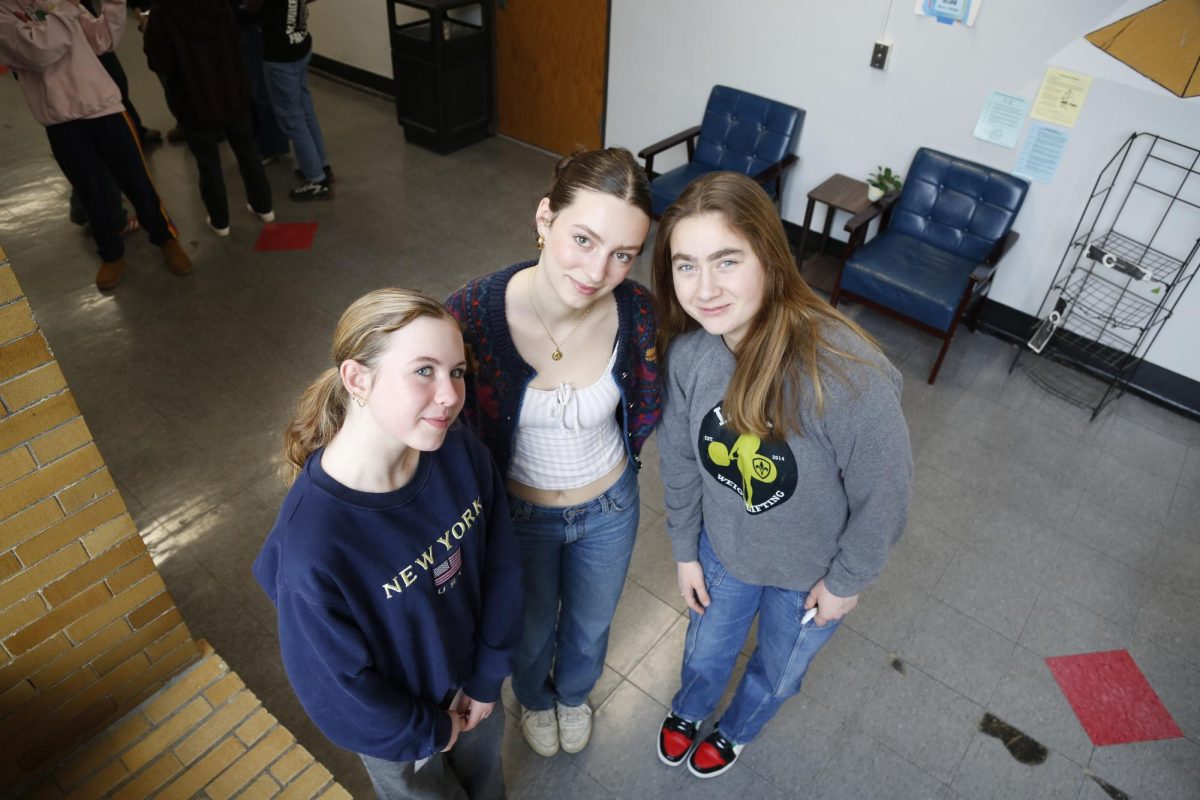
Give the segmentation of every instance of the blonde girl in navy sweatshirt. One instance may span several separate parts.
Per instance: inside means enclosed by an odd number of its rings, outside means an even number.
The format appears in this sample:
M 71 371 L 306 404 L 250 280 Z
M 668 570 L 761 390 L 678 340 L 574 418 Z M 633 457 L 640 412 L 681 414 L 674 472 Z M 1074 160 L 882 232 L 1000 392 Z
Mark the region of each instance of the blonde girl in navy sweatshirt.
M 522 632 L 521 571 L 500 475 L 485 447 L 456 419 L 464 400 L 465 355 L 459 325 L 438 302 L 414 290 L 386 289 L 365 294 L 343 314 L 334 336 L 334 365 L 305 391 L 285 436 L 285 457 L 296 478 L 253 569 L 257 579 L 277 607 L 282 658 L 291 684 L 310 717 L 333 742 L 360 754 L 380 798 L 504 798 L 500 753 L 504 713 L 497 701 Z

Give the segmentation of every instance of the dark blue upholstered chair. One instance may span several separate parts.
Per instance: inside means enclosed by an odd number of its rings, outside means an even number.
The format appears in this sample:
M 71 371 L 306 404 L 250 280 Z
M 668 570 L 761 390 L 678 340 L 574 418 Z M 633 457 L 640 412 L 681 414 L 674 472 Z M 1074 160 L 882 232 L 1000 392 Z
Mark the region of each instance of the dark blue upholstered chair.
M 854 300 L 944 340 L 927 382 L 933 385 L 961 317 L 974 305 L 967 323 L 974 330 L 983 299 L 989 289 L 998 261 L 1019 237 L 1011 228 L 1027 193 L 1028 183 L 1007 173 L 923 147 L 915 155 L 900 193 L 887 196 L 845 224 L 850 239 L 830 300 L 835 307 L 842 298 Z M 879 232 L 869 243 L 863 244 L 870 219 L 882 216 Z
M 700 176 L 715 171 L 732 171 L 748 175 L 760 183 L 777 204 L 781 195 L 783 172 L 798 160 L 792 151 L 799 137 L 805 115 L 804 110 L 732 88 L 717 85 L 711 91 L 701 124 L 680 132 L 640 151 L 651 183 L 653 214 L 656 220 L 691 181 Z M 659 175 L 652 170 L 655 155 L 681 143 L 687 144 L 688 163 Z

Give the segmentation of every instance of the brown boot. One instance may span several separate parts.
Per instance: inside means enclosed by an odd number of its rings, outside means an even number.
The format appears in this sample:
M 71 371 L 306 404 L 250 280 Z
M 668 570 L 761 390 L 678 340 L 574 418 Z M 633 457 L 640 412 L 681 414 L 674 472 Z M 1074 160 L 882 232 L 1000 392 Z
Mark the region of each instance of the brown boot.
M 112 289 L 118 285 L 122 277 L 126 264 L 125 258 L 123 256 L 113 261 L 103 261 L 96 277 L 96 285 L 99 290 L 108 290 Z
M 173 274 L 182 276 L 191 272 L 193 267 L 192 263 L 180 244 L 177 238 L 171 238 L 161 247 L 167 267 Z

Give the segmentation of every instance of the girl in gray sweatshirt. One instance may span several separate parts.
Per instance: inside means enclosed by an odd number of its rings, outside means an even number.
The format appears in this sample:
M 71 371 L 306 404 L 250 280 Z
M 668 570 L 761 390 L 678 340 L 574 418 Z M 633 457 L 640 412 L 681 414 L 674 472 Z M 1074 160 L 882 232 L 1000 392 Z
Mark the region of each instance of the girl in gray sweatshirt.
M 762 189 L 750 179 L 734 173 L 715 173 L 693 182 L 663 216 L 655 244 L 653 275 L 660 320 L 658 351 L 666 355 L 666 403 L 658 435 L 667 514 L 680 591 L 691 609 L 679 690 L 659 733 L 659 758 L 671 767 L 687 762 L 690 773 L 705 778 L 722 774 L 799 686 L 810 661 L 856 604 L 858 594 L 878 576 L 906 523 L 912 466 L 907 429 L 900 409 L 901 377 L 866 333 L 816 295 L 797 273 L 776 208 Z M 715 710 L 755 616 L 758 620 L 758 645 L 729 705 L 704 741 L 698 741 L 699 726 Z

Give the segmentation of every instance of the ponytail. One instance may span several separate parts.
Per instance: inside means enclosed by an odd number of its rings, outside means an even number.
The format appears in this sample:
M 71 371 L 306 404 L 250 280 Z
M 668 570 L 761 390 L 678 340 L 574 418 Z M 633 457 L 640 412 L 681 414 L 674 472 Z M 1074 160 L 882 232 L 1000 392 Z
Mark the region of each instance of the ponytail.
M 311 453 L 327 445 L 339 430 L 345 418 L 348 395 L 341 381 L 339 369 L 329 368 L 302 393 L 292 419 L 284 432 L 284 464 L 282 468 L 283 477 L 289 485 L 299 473 Z

